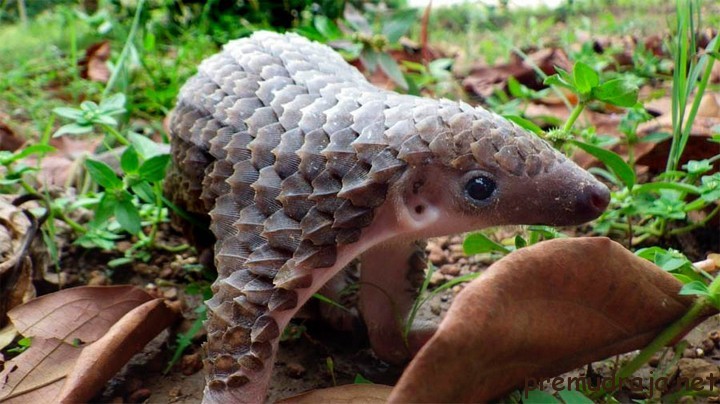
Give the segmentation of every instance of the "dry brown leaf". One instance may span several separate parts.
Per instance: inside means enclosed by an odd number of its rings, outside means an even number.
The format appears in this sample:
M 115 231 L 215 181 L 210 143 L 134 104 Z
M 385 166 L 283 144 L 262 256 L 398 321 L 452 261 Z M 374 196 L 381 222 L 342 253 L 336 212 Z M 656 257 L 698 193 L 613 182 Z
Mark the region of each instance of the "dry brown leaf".
M 37 233 L 31 221 L 21 209 L 11 202 L 16 199 L 17 195 L 0 195 L 0 327 L 5 326 L 7 322 L 7 311 L 35 297 L 36 292 L 32 282 L 34 272 L 33 263 L 33 258 L 39 259 L 39 253 L 33 248 L 32 239 Z M 42 274 L 42 267 L 37 272 Z
M 25 143 L 25 139 L 22 138 L 15 133 L 12 128 L 7 125 L 0 120 L 0 150 L 8 151 L 13 152 L 17 150 Z
M 371 404 L 376 403 L 386 403 L 393 387 L 384 385 L 372 384 L 352 384 L 323 389 L 314 390 L 295 396 L 278 401 L 277 404 L 300 404 L 333 403 L 339 404 L 348 403 L 354 403 L 358 404 L 365 403 Z
M 617 243 L 605 238 L 553 239 L 515 252 L 496 263 L 482 276 L 467 286 L 457 297 L 437 332 L 412 361 L 391 394 L 390 402 L 441 402 L 486 401 L 496 398 L 523 384 L 525 378 L 553 376 L 593 361 L 643 347 L 668 325 L 685 313 L 692 301 L 689 296 L 679 296 L 680 282 L 650 262 L 637 257 Z
M 535 65 L 546 74 L 551 75 L 555 73 L 555 66 L 570 70 L 571 64 L 563 51 L 556 48 L 549 48 L 528 53 L 530 64 L 514 54 L 510 63 L 493 66 L 488 66 L 481 63 L 475 65 L 462 83 L 463 87 L 470 93 L 485 98 L 489 96 L 497 89 L 506 89 L 507 81 L 510 76 L 514 77 L 522 84 L 533 89 L 541 89 L 546 87 L 533 69 Z
M 128 361 L 159 333 L 178 319 L 180 312 L 179 305 L 170 305 L 162 299 L 155 299 L 140 306 L 127 313 L 122 319 L 112 326 L 103 337 L 83 349 L 65 383 L 61 392 L 56 399 L 58 403 L 70 403 L 87 402 L 103 387 L 105 383 L 123 367 Z
M 104 41 L 90 45 L 87 49 L 85 57 L 81 64 L 81 77 L 93 81 L 106 83 L 109 79 L 111 73 L 108 67 L 107 62 L 111 55 L 111 46 L 109 41 Z
M 43 186 L 52 186 L 65 188 L 71 185 L 72 180 L 76 178 L 81 171 L 82 159 L 84 156 L 93 154 L 98 145 L 102 142 L 102 138 L 72 138 L 69 136 L 64 136 L 57 138 L 52 138 L 49 143 L 57 150 L 42 158 L 40 162 L 40 169 L 37 175 L 37 182 Z M 32 166 L 37 164 L 37 156 L 31 156 L 26 159 L 27 165 Z
M 56 338 L 71 343 L 74 339 L 78 339 L 84 343 L 94 342 L 104 335 L 108 329 L 130 310 L 152 299 L 150 295 L 134 286 L 125 285 L 121 286 L 89 286 L 67 289 L 40 297 L 9 311 L 8 315 L 20 333 L 27 337 Z
M 165 303 L 162 299 L 154 299 L 142 290 L 132 286 L 111 286 L 107 287 L 83 287 L 68 289 L 36 299 L 11 311 L 9 315 L 19 331 L 26 336 L 32 336 L 32 345 L 28 350 L 7 363 L 5 369 L 0 375 L 0 400 L 11 399 L 18 403 L 37 402 L 88 402 L 117 371 L 121 369 L 134 354 L 138 352 L 161 331 L 177 319 L 180 312 L 179 307 Z M 94 343 L 78 346 L 77 340 Z
M 81 348 L 72 345 L 55 338 L 48 339 L 36 337 L 32 339 L 32 344 L 30 348 L 13 359 L 5 363 L 5 368 L 0 374 L 0 401 L 4 403 L 15 403 L 19 404 L 34 403 L 53 403 L 61 389 L 65 377 L 72 368 L 73 364 L 80 354 Z

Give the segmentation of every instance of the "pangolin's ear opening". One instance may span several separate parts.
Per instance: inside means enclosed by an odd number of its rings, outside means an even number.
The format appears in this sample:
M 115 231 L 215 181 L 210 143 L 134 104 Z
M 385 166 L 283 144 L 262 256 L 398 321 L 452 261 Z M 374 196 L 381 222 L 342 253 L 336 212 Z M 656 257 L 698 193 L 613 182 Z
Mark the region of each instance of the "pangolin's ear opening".
M 403 232 L 410 232 L 421 231 L 435 225 L 441 216 L 441 207 L 437 206 L 437 202 L 430 201 L 423 193 L 411 193 L 405 196 L 398 204 L 396 212 L 398 222 Z

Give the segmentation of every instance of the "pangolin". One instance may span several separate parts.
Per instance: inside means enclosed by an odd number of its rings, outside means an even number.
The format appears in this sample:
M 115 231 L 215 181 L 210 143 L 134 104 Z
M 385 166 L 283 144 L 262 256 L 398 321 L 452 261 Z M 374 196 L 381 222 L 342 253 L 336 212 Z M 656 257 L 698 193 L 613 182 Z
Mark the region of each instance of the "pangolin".
M 377 356 L 390 362 L 403 362 L 422 342 L 405 343 L 401 330 L 416 293 L 417 265 L 412 265 L 417 240 L 498 225 L 519 224 L 575 225 L 594 219 L 606 208 L 610 196 L 607 188 L 544 141 L 490 111 L 461 102 L 424 98 L 376 88 L 332 49 L 294 34 L 260 32 L 226 44 L 221 52 L 201 62 L 197 74 L 182 87 L 170 124 L 174 167 L 167 180 L 168 191 L 174 201 L 189 212 L 210 218 L 218 277 L 212 287 L 213 297 L 206 302 L 208 309 L 205 369 L 207 377 L 204 402 L 264 402 L 281 333 L 300 306 L 355 258 L 360 259 L 359 307 Z

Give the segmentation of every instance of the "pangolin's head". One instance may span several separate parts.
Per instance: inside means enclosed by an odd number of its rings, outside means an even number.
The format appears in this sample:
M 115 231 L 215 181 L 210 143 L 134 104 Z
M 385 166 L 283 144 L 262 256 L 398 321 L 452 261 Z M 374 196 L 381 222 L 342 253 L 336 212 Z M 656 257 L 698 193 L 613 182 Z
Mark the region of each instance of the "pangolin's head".
M 400 157 L 404 155 L 410 166 L 391 192 L 400 226 L 408 233 L 429 236 L 473 230 L 490 226 L 520 224 L 575 225 L 587 222 L 599 216 L 607 207 L 611 195 L 607 187 L 541 139 L 497 115 L 483 109 L 477 108 L 452 116 L 446 125 L 418 124 L 417 148 L 426 152 L 413 153 L 410 146 L 400 149 Z

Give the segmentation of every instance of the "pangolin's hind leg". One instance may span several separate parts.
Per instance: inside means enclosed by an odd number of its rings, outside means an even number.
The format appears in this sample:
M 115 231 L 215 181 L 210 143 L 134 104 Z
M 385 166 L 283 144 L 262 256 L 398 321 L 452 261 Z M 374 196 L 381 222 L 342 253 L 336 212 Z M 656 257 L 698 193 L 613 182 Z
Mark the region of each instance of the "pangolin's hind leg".
M 404 242 L 379 245 L 363 253 L 361 260 L 359 307 L 368 330 L 370 342 L 374 351 L 379 358 L 390 363 L 400 364 L 410 359 L 434 332 L 435 328 L 426 324 L 411 324 L 407 342 L 403 336 L 409 314 L 417 297 L 419 288 L 423 280 L 426 263 L 424 248 L 424 242 Z

